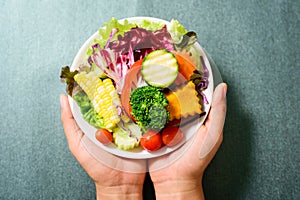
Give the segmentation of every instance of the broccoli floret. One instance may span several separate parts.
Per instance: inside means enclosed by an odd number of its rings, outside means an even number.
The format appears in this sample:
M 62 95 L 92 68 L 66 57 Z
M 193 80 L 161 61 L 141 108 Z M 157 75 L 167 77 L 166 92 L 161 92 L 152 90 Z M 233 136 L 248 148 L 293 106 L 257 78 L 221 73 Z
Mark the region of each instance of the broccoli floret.
M 165 109 L 168 105 L 168 100 L 164 95 L 160 88 L 152 86 L 142 86 L 144 87 L 137 88 L 133 91 L 130 97 L 130 104 L 132 108 L 132 112 L 131 115 L 136 119 L 137 123 L 143 130 L 152 129 L 157 130 L 161 130 L 169 120 L 169 112 Z

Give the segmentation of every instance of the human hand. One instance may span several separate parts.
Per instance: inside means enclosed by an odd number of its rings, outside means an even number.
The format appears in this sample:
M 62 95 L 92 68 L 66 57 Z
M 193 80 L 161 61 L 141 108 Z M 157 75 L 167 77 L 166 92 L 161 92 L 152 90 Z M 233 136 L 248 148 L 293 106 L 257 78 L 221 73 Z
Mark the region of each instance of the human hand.
M 216 88 L 214 92 L 210 111 L 207 119 L 194 136 L 194 137 L 178 150 L 170 154 L 157 158 L 148 160 L 148 164 L 150 175 L 154 185 L 157 199 L 204 199 L 204 196 L 202 188 L 202 178 L 206 168 L 213 158 L 222 142 L 223 136 L 223 129 L 226 113 L 226 100 L 227 84 L 221 83 Z
M 68 143 L 71 152 L 83 168 L 95 183 L 97 194 L 97 199 L 142 199 L 142 192 L 146 169 L 146 160 L 134 160 L 121 158 L 108 153 L 96 146 L 81 130 L 74 119 L 70 109 L 70 106 L 66 95 L 60 95 L 61 111 L 61 118 Z

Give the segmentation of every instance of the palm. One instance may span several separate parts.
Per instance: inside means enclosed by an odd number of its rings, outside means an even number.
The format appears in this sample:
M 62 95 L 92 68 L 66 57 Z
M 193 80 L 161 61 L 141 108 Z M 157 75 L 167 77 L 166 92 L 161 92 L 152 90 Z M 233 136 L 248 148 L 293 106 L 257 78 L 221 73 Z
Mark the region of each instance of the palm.
M 95 145 L 90 140 L 83 136 L 80 145 L 78 149 L 77 157 L 76 157 L 79 162 L 89 175 L 95 182 L 96 184 L 100 182 L 107 186 L 122 184 L 126 185 L 127 184 L 131 185 L 134 184 L 143 184 L 145 176 L 145 171 L 144 166 L 145 168 L 146 163 L 142 161 L 138 164 L 129 162 L 125 159 L 118 158 L 112 155 L 109 155 L 105 152 L 99 149 L 97 151 L 98 156 L 104 155 L 110 157 L 110 163 L 104 165 L 104 161 L 99 160 L 99 156 L 98 159 L 95 152 L 93 157 L 93 152 L 88 151 L 84 145 L 88 145 L 90 147 Z M 131 171 L 133 173 L 127 173 Z
M 180 177 L 183 179 L 199 179 L 203 172 L 206 167 L 204 160 L 194 158 L 198 155 L 199 147 L 198 145 L 194 145 L 193 143 L 203 141 L 205 134 L 201 128 L 200 130 L 201 134 L 198 134 L 188 142 L 181 148 L 175 152 L 171 154 L 155 159 L 151 160 L 149 163 L 149 168 L 153 182 L 160 182 L 168 180 L 172 180 L 175 177 Z M 200 138 L 194 138 L 198 136 Z

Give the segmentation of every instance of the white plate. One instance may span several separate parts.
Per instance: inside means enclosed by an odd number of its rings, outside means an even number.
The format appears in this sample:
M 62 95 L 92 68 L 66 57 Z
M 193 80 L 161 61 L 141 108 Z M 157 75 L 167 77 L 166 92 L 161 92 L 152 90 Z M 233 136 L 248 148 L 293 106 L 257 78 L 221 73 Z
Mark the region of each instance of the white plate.
M 143 159 L 152 158 L 164 155 L 171 152 L 175 150 L 185 143 L 186 141 L 190 139 L 199 128 L 202 124 L 207 116 L 210 106 L 212 100 L 212 96 L 214 85 L 213 76 L 211 66 L 205 53 L 203 49 L 198 42 L 197 44 L 196 42 L 195 47 L 200 53 L 203 57 L 204 61 L 209 73 L 208 82 L 209 80 L 208 88 L 203 92 L 206 96 L 209 103 L 203 105 L 203 109 L 206 114 L 200 118 L 189 123 L 182 127 L 181 128 L 184 133 L 185 137 L 180 143 L 173 147 L 169 147 L 163 146 L 160 150 L 153 152 L 149 152 L 140 147 L 133 149 L 135 150 L 127 151 L 121 150 L 113 144 L 106 146 L 97 141 L 95 137 L 96 128 L 92 126 L 84 120 L 80 112 L 80 109 L 74 100 L 69 96 L 69 100 L 71 107 L 72 112 L 77 123 L 84 133 L 98 146 L 106 151 L 118 156 L 134 159 Z M 71 70 L 74 70 L 83 65 L 87 65 L 87 57 L 86 53 L 88 49 L 93 43 L 94 39 L 98 37 L 98 30 L 86 41 L 80 49 L 75 58 L 71 66 Z M 145 19 L 157 22 L 162 22 L 166 24 L 168 29 L 170 25 L 170 22 L 160 19 L 148 17 L 135 17 L 131 18 L 126 18 L 129 22 L 133 23 L 138 22 Z M 118 20 L 122 23 L 124 20 Z

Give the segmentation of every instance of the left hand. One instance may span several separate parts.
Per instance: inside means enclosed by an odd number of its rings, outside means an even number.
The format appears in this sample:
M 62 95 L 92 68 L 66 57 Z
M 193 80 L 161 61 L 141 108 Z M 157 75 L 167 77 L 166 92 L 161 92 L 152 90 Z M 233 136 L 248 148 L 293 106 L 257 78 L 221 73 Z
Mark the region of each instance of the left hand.
M 97 199 L 142 199 L 142 192 L 146 169 L 146 160 L 139 160 L 139 161 L 121 158 L 108 153 L 98 147 L 81 131 L 73 117 L 68 100 L 66 95 L 60 95 L 61 111 L 61 118 L 68 143 L 71 152 L 83 168 L 95 183 L 97 194 Z M 92 151 L 97 151 L 97 155 L 92 153 Z M 105 158 L 105 161 L 102 159 Z
M 227 85 L 224 83 L 220 83 L 216 88 L 214 92 L 210 111 L 206 120 L 195 134 L 194 137 L 177 150 L 169 154 L 156 158 L 150 159 L 148 162 L 150 175 L 153 182 L 156 194 L 156 199 L 204 199 L 204 196 L 202 186 L 202 178 L 205 170 L 215 155 L 222 142 L 223 136 L 223 130 L 226 114 L 226 99 Z

